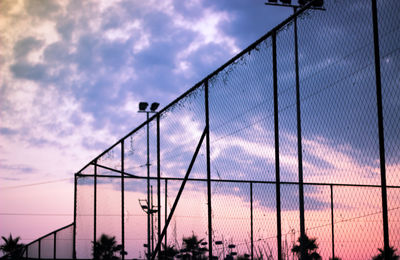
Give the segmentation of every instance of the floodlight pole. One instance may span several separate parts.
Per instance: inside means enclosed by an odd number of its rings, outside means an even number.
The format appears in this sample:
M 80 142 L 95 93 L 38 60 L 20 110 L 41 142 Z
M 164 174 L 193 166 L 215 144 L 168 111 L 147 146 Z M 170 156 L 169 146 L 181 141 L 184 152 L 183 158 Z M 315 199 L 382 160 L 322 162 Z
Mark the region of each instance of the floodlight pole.
M 156 109 L 157 109 L 159 104 L 155 102 L 151 104 L 151 106 L 150 111 L 146 110 L 148 105 L 149 104 L 145 102 L 141 102 L 140 104 L 139 102 L 139 110 L 138 112 L 146 113 L 146 117 L 147 137 L 147 164 L 146 162 L 147 168 L 147 202 L 148 206 L 147 211 L 147 259 L 150 259 L 153 252 L 152 253 L 153 245 L 153 240 L 151 244 L 151 240 L 153 239 L 152 231 L 154 229 L 149 226 L 153 224 L 152 215 L 152 201 L 150 201 L 150 156 L 149 133 L 149 114 L 152 113 L 156 113 Z
M 301 115 L 300 92 L 299 70 L 298 37 L 297 16 L 294 16 L 294 44 L 295 54 L 295 71 L 296 93 L 296 107 L 297 129 L 298 165 L 299 192 L 299 200 L 300 222 L 300 238 L 302 238 L 306 235 L 305 231 L 304 200 L 304 187 L 303 180 L 302 147 L 302 140 Z M 326 10 L 321 7 L 311 7 L 312 1 L 305 5 L 306 6 L 301 6 L 289 4 L 270 3 L 264 3 L 267 5 L 286 7 L 289 7 L 293 9 L 293 14 L 295 15 L 298 8 L 307 8 L 321 10 Z M 302 259 L 305 258 L 305 250 L 302 243 L 300 243 L 300 247 Z M 280 250 L 278 247 L 278 253 Z M 278 256 L 278 260 L 279 258 L 282 256 Z

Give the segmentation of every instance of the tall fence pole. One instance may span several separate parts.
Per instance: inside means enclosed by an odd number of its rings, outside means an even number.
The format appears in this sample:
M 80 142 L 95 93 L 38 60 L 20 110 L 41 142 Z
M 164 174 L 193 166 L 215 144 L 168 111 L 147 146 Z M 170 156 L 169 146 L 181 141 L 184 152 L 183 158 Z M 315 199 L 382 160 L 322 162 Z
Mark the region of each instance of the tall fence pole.
M 278 108 L 278 89 L 277 66 L 277 62 L 276 39 L 276 31 L 273 31 L 272 36 L 272 41 L 273 75 L 273 85 L 274 107 L 274 124 L 275 146 L 275 169 L 276 173 L 275 177 L 276 181 L 276 199 L 277 221 L 277 238 L 278 260 L 282 259 L 281 233 L 281 218 L 280 185 L 280 178 L 279 155 L 279 131 Z
M 125 217 L 125 212 L 124 214 L 125 208 L 124 206 L 125 202 L 125 187 L 124 183 L 125 181 L 124 158 L 124 149 L 125 151 L 124 144 L 125 140 L 123 139 L 121 142 L 121 229 L 122 235 L 121 233 L 122 247 L 122 260 L 126 259 L 125 258 L 125 225 L 124 221 Z
M 168 198 L 168 181 L 169 180 L 165 179 L 165 207 L 164 205 L 165 209 L 165 220 L 164 224 L 165 226 L 167 222 L 168 212 L 167 202 Z M 168 233 L 166 229 L 165 234 L 165 243 L 164 241 L 165 247 L 167 247 L 167 235 Z
M 156 128 L 157 134 L 156 132 L 157 138 L 157 206 L 157 214 L 158 212 L 157 223 L 158 227 L 157 232 L 157 242 L 160 241 L 161 237 L 161 179 L 160 156 L 160 116 L 161 115 L 157 114 L 156 124 Z
M 212 243 L 213 245 L 212 236 L 212 215 L 211 194 L 211 176 L 210 155 L 210 139 L 209 118 L 209 89 L 208 80 L 206 80 L 205 83 L 205 103 L 206 137 L 206 149 L 207 171 L 207 192 L 208 214 L 208 233 L 209 259 L 212 260 Z
M 296 90 L 296 101 L 297 131 L 298 165 L 299 194 L 300 231 L 300 236 L 303 237 L 305 236 L 305 219 L 304 212 L 305 214 L 304 203 L 304 196 L 303 175 L 302 152 L 302 139 L 301 116 L 300 90 L 299 70 L 298 47 L 298 36 L 297 15 L 294 18 L 294 36 L 295 58 L 295 68 Z M 303 243 L 301 243 L 301 253 L 303 258 L 305 257 Z M 296 13 L 297 7 L 293 7 L 294 13 Z
M 388 254 L 390 246 L 389 237 L 388 218 L 387 197 L 385 157 L 384 132 L 383 116 L 382 99 L 381 73 L 380 64 L 379 36 L 378 29 L 377 4 L 376 0 L 372 0 L 372 12 L 374 43 L 375 72 L 376 84 L 377 110 L 378 121 L 379 143 L 380 163 L 381 185 L 382 203 L 383 225 L 384 246 L 385 258 L 388 259 Z
M 251 226 L 251 260 L 255 259 L 254 258 L 254 238 L 253 231 L 254 227 L 253 218 L 253 184 L 254 183 L 250 182 L 250 208 Z
M 76 259 L 76 231 L 77 207 L 77 174 L 75 174 L 74 179 L 74 215 L 73 232 L 73 244 L 72 253 L 73 259 Z M 28 257 L 28 252 L 27 255 Z
M 147 164 L 146 162 L 147 168 L 147 207 L 148 205 L 147 214 L 147 259 L 150 259 L 153 252 L 151 250 L 150 231 L 151 233 L 150 222 L 151 224 L 150 207 L 151 209 L 150 200 L 150 158 L 149 139 L 149 112 L 146 112 L 147 118 L 146 124 L 147 128 Z
M 330 191 L 331 209 L 331 230 L 332 248 L 332 259 L 335 259 L 335 245 L 334 240 L 335 242 L 334 233 L 334 210 L 333 205 L 334 207 L 333 196 L 333 185 L 330 185 Z
M 97 233 L 97 160 L 95 160 L 94 171 L 94 200 L 93 219 L 94 223 L 93 234 L 93 240 L 95 243 L 97 236 L 96 231 Z

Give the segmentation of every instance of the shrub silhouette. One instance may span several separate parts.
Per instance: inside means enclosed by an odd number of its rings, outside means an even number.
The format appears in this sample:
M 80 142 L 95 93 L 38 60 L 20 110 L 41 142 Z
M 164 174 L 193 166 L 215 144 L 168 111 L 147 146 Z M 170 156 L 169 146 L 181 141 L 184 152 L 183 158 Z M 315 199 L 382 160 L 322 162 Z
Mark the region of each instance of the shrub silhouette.
M 22 256 L 24 249 L 24 245 L 19 243 L 20 237 L 13 238 L 11 234 L 10 234 L 8 238 L 2 236 L 2 238 L 4 242 L 5 243 L 0 246 L 0 250 L 2 251 L 12 259 L 20 259 Z
M 389 250 L 386 255 L 387 257 L 386 259 L 385 257 L 385 253 L 384 249 L 378 248 L 378 250 L 380 253 L 372 258 L 374 260 L 385 260 L 389 259 L 392 260 L 396 260 L 400 259 L 400 256 L 395 254 L 395 252 L 398 250 L 393 247 L 389 247 Z
M 122 245 L 117 245 L 115 238 L 116 237 L 112 237 L 105 235 L 107 234 L 102 234 L 99 240 L 93 242 L 92 253 L 94 259 L 108 260 L 121 259 L 113 254 L 117 253 L 115 252 L 120 252 L 120 254 L 124 253 L 126 252 L 121 252 L 122 250 Z
M 316 238 L 311 238 L 311 239 L 306 235 L 305 235 L 298 238 L 298 244 L 294 245 L 291 251 L 297 255 L 299 259 L 304 260 L 317 260 L 322 259 L 321 256 L 315 251 L 318 249 L 318 245 L 316 243 Z M 302 246 L 304 250 L 304 254 L 303 256 L 301 250 Z

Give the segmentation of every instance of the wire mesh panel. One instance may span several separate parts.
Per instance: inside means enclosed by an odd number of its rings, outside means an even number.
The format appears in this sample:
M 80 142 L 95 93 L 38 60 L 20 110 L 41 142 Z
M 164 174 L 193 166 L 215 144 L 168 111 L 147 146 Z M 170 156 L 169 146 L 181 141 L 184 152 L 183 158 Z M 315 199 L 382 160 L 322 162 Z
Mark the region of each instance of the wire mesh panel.
M 300 231 L 299 200 L 298 193 L 299 189 L 298 185 L 286 184 L 280 185 L 281 199 L 281 218 L 282 248 L 282 252 L 286 252 L 286 257 L 288 254 L 300 235 Z
M 124 159 L 124 168 L 125 172 L 138 176 L 147 176 L 147 170 L 146 166 L 147 162 L 147 130 L 145 125 L 133 133 L 124 140 L 125 144 L 124 145 L 125 150 Z
M 304 173 L 306 181 L 315 182 L 321 182 L 379 184 L 379 149 L 376 104 L 376 91 L 374 77 L 374 54 L 370 1 L 362 0 L 353 1 L 326 1 L 324 5 L 326 11 L 312 11 L 309 16 L 304 16 L 299 22 L 299 47 L 303 135 L 304 161 Z
M 294 27 L 293 22 L 287 25 L 281 30 L 278 32 L 276 40 L 277 52 L 278 92 L 279 116 L 279 141 L 280 163 L 280 176 L 281 181 L 297 181 L 298 179 L 297 137 L 296 100 L 296 75 L 295 70 Z
M 339 187 L 335 186 L 333 191 L 334 209 L 335 248 L 335 256 L 345 259 L 369 259 L 378 253 L 377 249 L 383 247 L 382 220 L 382 213 L 380 192 L 380 188 L 362 187 Z
M 147 206 L 146 199 L 147 201 L 147 180 L 141 179 L 126 178 L 125 183 L 125 250 L 128 253 L 126 257 L 128 259 L 136 258 L 141 259 L 145 258 L 145 253 L 146 249 L 142 246 L 147 243 L 147 216 L 145 210 L 142 206 Z
M 160 125 L 161 175 L 165 177 L 184 177 L 185 174 L 205 127 L 205 105 L 204 88 L 202 86 L 188 93 L 184 98 L 180 100 L 166 111 L 161 114 Z
M 232 255 L 232 252 L 238 255 L 250 254 L 250 243 L 251 239 L 250 232 L 251 227 L 250 218 L 250 192 L 249 185 L 245 183 L 214 182 L 212 186 L 212 212 L 213 234 L 214 242 L 219 241 L 223 243 L 219 245 L 215 245 L 214 250 L 220 259 L 224 259 L 228 255 Z
M 273 105 L 272 98 L 272 65 L 271 40 L 267 39 L 259 44 L 250 52 L 244 55 L 209 80 L 210 135 L 213 177 L 227 179 L 256 180 L 275 180 L 274 170 Z
M 400 216 L 400 189 L 398 188 L 389 188 L 387 193 L 388 197 L 388 210 L 389 230 L 389 234 L 391 246 L 393 245 L 397 249 L 398 245 L 400 245 L 400 220 L 399 222 Z
M 121 244 L 122 225 L 121 208 L 122 204 L 121 199 L 121 178 L 97 177 L 97 198 L 96 203 L 97 207 L 96 224 L 96 241 L 104 234 L 110 237 L 115 237 L 117 244 Z
M 329 186 L 322 186 L 306 185 L 304 188 L 305 219 L 306 229 L 306 234 L 310 239 L 315 238 L 318 248 L 316 251 L 323 259 L 327 259 L 332 258 L 332 233 L 331 226 L 332 222 L 331 215 L 331 194 Z
M 70 226 L 58 231 L 56 234 L 56 259 L 72 259 L 73 257 L 73 231 L 74 227 L 75 226 L 71 225 Z
M 267 255 L 272 256 L 275 260 L 277 257 L 277 235 L 276 192 L 275 184 L 253 184 L 253 228 L 254 258 L 258 259 L 263 256 L 266 257 Z M 264 249 L 267 249 L 268 254 L 266 254 Z M 287 236 L 285 236 L 285 241 L 287 241 Z
M 399 86 L 400 50 L 399 46 L 400 28 L 399 30 L 400 19 L 397 12 L 400 7 L 400 1 L 377 1 L 378 7 L 379 45 L 380 43 L 380 63 L 382 76 L 383 114 L 385 138 L 385 149 L 386 163 L 387 183 L 390 185 L 400 185 L 400 180 L 398 177 L 400 169 L 400 141 L 398 137 L 400 134 L 400 90 Z
M 27 254 L 28 258 L 38 259 L 39 257 L 39 242 L 37 241 L 31 244 L 27 247 Z
M 94 182 L 94 177 L 83 176 L 81 177 L 77 177 L 76 198 L 76 255 L 78 259 L 80 258 L 84 259 L 87 258 L 91 258 L 92 254 L 92 241 L 94 241 L 94 202 L 94 191 L 95 187 Z
M 97 159 L 97 163 L 100 165 L 108 168 L 98 167 L 97 168 L 97 174 L 100 175 L 112 175 L 119 176 L 120 174 L 118 171 L 121 171 L 121 144 L 119 143 L 107 152 L 102 156 Z
M 53 259 L 54 257 L 54 234 L 51 234 L 41 239 L 40 253 L 40 257 L 43 259 Z

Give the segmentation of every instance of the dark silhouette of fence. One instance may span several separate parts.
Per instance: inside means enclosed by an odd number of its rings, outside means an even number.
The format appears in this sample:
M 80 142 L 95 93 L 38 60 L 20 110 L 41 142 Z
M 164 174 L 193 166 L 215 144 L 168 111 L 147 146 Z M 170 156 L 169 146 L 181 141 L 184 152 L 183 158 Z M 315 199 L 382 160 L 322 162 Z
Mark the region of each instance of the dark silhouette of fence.
M 209 258 L 225 256 L 233 252 L 248 258 L 287 259 L 294 257 L 291 249 L 299 237 L 306 235 L 317 239 L 318 252 L 323 258 L 366 259 L 376 255 L 379 247 L 387 250 L 392 246 L 399 246 L 400 182 L 398 176 L 400 168 L 400 92 L 399 83 L 400 53 L 399 1 L 353 0 L 324 1 L 324 10 L 309 10 L 308 6 L 298 9 L 296 13 L 276 27 L 146 121 L 94 159 L 75 175 L 75 205 L 73 241 L 74 258 L 91 258 L 91 243 L 102 234 L 114 235 L 127 253 L 122 258 L 154 258 L 159 257 L 162 243 L 180 249 L 182 238 L 195 234 L 208 243 L 203 244 Z

